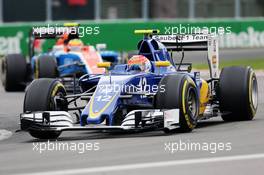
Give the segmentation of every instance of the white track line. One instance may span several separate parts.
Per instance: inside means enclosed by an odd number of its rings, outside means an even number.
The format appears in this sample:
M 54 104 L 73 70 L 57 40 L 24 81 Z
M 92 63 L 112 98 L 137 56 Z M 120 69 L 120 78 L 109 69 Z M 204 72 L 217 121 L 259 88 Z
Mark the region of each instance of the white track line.
M 7 130 L 1 129 L 0 130 L 0 141 L 8 138 L 12 135 L 12 132 Z
M 238 155 L 233 156 L 213 157 L 194 159 L 178 160 L 172 161 L 152 162 L 148 163 L 134 164 L 121 165 L 107 166 L 88 168 L 72 169 L 67 170 L 51 171 L 41 172 L 31 173 L 27 173 L 27 175 L 70 175 L 75 174 L 73 175 L 79 174 L 96 173 L 111 172 L 128 170 L 132 170 L 150 168 L 164 167 L 182 165 L 196 164 L 207 163 L 223 162 L 230 161 L 248 160 L 255 159 L 260 159 L 264 158 L 264 153 L 259 153 L 261 154 Z

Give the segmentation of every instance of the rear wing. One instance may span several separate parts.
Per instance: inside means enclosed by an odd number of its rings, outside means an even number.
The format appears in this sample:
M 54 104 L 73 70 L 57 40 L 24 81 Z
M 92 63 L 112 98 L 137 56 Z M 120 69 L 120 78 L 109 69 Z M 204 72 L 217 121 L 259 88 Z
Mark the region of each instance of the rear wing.
M 75 23 L 65 23 L 64 25 L 58 26 L 49 26 L 51 25 L 45 26 L 36 26 L 31 28 L 29 35 L 29 58 L 31 59 L 34 55 L 34 41 L 40 39 L 56 39 L 61 38 L 64 34 L 68 34 L 68 38 L 70 39 L 79 38 L 79 29 L 78 31 L 79 24 Z
M 166 47 L 168 51 L 198 51 L 207 51 L 208 55 L 207 58 L 209 66 L 211 78 L 219 78 L 219 53 L 218 42 L 218 38 L 216 35 L 206 34 L 186 34 L 184 35 L 153 35 L 152 38 L 157 40 L 164 44 Z

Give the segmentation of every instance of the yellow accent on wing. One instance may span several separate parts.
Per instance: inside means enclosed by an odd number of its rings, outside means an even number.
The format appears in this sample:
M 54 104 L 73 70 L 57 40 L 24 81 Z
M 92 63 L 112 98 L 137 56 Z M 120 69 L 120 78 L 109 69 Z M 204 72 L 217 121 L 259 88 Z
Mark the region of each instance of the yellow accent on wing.
M 62 26 L 67 27 L 75 27 L 79 26 L 79 23 L 73 23 L 75 22 L 71 23 L 64 23 L 64 25 Z
M 89 116 L 91 118 L 95 118 L 97 117 L 107 109 L 113 101 L 118 94 L 117 92 L 114 96 L 112 96 L 108 103 L 99 111 L 97 112 L 93 112 L 93 108 L 94 98 L 95 95 L 93 95 L 91 101 L 90 101 Z
M 157 34 L 161 31 L 157 30 L 149 29 L 147 30 L 135 30 L 134 33 L 137 34 Z
M 167 67 L 171 65 L 169 61 L 158 61 L 154 63 L 156 64 L 155 65 L 158 67 Z
M 208 83 L 204 80 L 202 80 L 202 85 L 200 91 L 200 107 L 199 114 L 203 114 L 206 108 L 206 106 L 209 100 L 209 87 Z

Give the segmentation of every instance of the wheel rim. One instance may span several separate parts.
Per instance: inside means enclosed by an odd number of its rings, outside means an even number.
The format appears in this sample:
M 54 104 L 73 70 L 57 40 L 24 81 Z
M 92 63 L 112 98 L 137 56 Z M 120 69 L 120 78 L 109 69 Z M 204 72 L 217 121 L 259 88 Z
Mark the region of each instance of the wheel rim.
M 191 117 L 194 119 L 196 115 L 197 111 L 197 107 L 196 96 L 195 92 L 193 88 L 191 88 L 188 90 L 187 99 L 187 110 L 191 113 Z
M 62 92 L 58 91 L 57 92 L 55 95 L 56 96 L 51 97 L 50 104 L 50 110 L 55 111 L 64 111 L 65 109 L 65 105 L 64 107 L 62 103 L 59 103 L 60 100 L 58 99 L 64 99 L 62 98 L 66 95 Z
M 58 103 L 58 99 L 62 99 L 64 95 L 62 92 L 58 92 L 52 99 L 51 102 L 51 106 L 52 110 L 57 111 L 62 111 L 66 108 L 65 107 Z
M 251 86 L 252 92 L 251 90 L 252 96 L 251 94 L 252 102 L 255 110 L 257 108 L 258 102 L 258 92 L 257 81 L 255 77 L 254 77 L 252 81 L 252 86 L 251 84 L 252 88 Z

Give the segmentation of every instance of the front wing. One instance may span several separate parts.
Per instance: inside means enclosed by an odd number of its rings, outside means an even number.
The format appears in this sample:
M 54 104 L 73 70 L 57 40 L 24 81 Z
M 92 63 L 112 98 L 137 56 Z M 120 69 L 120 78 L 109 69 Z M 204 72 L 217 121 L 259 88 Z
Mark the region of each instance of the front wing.
M 21 130 L 30 131 L 30 130 L 53 131 L 65 131 L 88 130 L 115 130 L 126 131 L 133 130 L 156 129 L 162 129 L 166 128 L 170 130 L 175 129 L 179 127 L 179 109 L 160 110 L 156 109 L 152 109 L 150 110 L 135 110 L 128 113 L 120 126 L 109 126 L 102 124 L 93 125 L 89 124 L 85 126 L 81 126 L 75 123 L 72 116 L 68 112 L 62 111 L 45 111 L 28 113 L 24 113 L 20 115 L 20 122 Z

